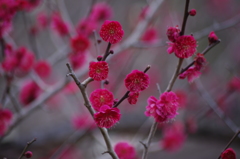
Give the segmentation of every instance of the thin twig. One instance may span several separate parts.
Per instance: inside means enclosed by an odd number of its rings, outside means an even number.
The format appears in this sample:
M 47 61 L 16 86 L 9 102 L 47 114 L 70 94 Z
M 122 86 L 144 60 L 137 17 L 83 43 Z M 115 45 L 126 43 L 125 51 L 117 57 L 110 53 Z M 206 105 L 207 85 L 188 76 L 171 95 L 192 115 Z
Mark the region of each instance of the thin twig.
M 151 141 L 157 129 L 158 122 L 156 121 L 155 121 L 152 126 L 149 133 L 147 140 L 147 143 L 143 144 L 144 146 L 144 152 L 142 158 L 142 159 L 146 159 L 147 157 L 149 147 L 151 143 Z
M 212 49 L 214 47 L 222 41 L 219 39 L 214 43 L 213 43 L 205 48 L 205 50 L 200 54 L 206 55 L 208 51 Z M 192 62 L 187 66 L 183 69 L 181 71 L 179 74 L 179 75 L 186 71 L 187 70 L 193 65 L 194 65 L 195 61 L 195 60 Z
M 109 42 L 106 50 L 104 56 L 103 56 L 101 61 L 105 61 L 108 56 L 110 53 L 109 52 L 111 47 L 111 43 Z
M 229 142 L 226 146 L 222 152 L 224 152 L 224 150 L 226 150 L 238 136 L 240 134 L 240 130 L 237 132 L 236 132 Z M 217 158 L 220 159 L 221 157 L 221 153 L 220 156 Z
M 190 0 L 186 0 L 185 7 L 184 15 L 183 20 L 182 26 L 180 34 L 181 36 L 184 35 L 187 21 L 188 15 L 189 17 L 188 9 Z
M 24 155 L 27 149 L 32 143 L 36 141 L 36 138 L 32 139 L 31 141 L 27 142 L 27 144 L 21 154 L 18 159 L 21 159 Z
M 82 94 L 84 100 L 84 104 L 87 108 L 94 119 L 94 114 L 95 112 L 90 103 L 89 100 L 88 96 L 86 92 L 86 86 L 83 86 L 77 78 L 74 72 L 69 63 L 68 63 L 66 64 L 68 68 L 70 73 L 68 74 L 67 75 L 67 76 L 71 76 L 72 77 L 79 88 Z M 105 128 L 98 127 L 102 134 L 107 147 L 107 151 L 111 156 L 114 159 L 118 159 L 118 157 L 116 153 L 114 152 L 110 137 L 109 137 L 107 129 Z M 88 78 L 88 80 L 93 80 L 90 78 Z M 89 84 L 89 82 L 85 80 L 87 84 L 88 82 Z

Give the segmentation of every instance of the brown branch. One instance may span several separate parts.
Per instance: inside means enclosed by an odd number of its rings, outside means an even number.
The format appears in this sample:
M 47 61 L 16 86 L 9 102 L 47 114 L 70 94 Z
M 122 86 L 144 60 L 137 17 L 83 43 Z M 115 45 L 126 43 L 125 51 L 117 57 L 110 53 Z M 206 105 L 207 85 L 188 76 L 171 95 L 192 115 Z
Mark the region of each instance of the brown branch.
M 111 43 L 109 42 L 106 50 L 104 56 L 103 56 L 101 61 L 105 61 L 108 56 L 110 53 L 109 52 L 111 47 Z
M 188 9 L 190 0 L 186 0 L 185 7 L 184 15 L 183 20 L 182 26 L 180 34 L 180 36 L 184 35 L 185 30 L 188 16 L 189 16 Z
M 32 139 L 31 141 L 27 142 L 27 144 L 21 154 L 18 159 L 21 159 L 24 155 L 27 149 L 32 143 L 36 141 L 36 138 Z
M 87 96 L 86 89 L 87 83 L 91 83 L 89 81 L 93 79 L 89 78 L 86 80 L 85 81 L 85 85 L 82 84 L 77 78 L 74 72 L 69 63 L 66 64 L 68 68 L 70 73 L 67 74 L 67 76 L 71 76 L 72 77 L 79 88 L 82 94 L 84 100 L 84 104 L 87 108 L 94 119 L 94 114 L 95 112 L 91 105 L 89 101 L 88 94 Z M 111 156 L 114 159 L 118 159 L 118 157 L 116 153 L 114 152 L 110 137 L 109 137 L 107 129 L 105 128 L 98 127 L 102 134 L 107 147 L 107 151 L 105 152 L 108 152 Z
M 214 42 L 216 43 L 213 43 L 205 48 L 205 50 L 200 54 L 206 55 L 208 52 L 210 50 L 222 41 L 219 39 L 218 38 L 218 41 Z M 178 75 L 182 74 L 184 72 L 190 68 L 190 67 L 194 65 L 195 61 L 195 60 L 192 62 L 187 66 L 183 69 L 181 71 Z

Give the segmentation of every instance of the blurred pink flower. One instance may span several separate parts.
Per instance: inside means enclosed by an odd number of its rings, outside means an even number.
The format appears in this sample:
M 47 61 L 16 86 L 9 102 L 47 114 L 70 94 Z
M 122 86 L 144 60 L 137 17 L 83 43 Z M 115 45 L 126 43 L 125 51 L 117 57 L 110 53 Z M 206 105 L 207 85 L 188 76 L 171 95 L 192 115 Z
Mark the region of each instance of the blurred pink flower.
M 69 27 L 67 23 L 63 21 L 63 20 L 58 12 L 55 12 L 52 16 L 52 18 L 51 25 L 54 30 L 61 36 L 65 36 L 69 34 Z
M 134 147 L 127 142 L 118 142 L 114 147 L 114 151 L 115 151 L 119 158 L 120 159 L 136 159 L 137 157 L 136 151 Z
M 86 59 L 87 57 L 85 52 L 77 52 L 69 54 L 69 60 L 71 64 L 71 66 L 72 66 L 74 70 L 81 68 L 83 66 L 84 66 L 85 63 L 87 59 Z
M 139 92 L 145 90 L 147 87 L 148 89 L 149 83 L 149 76 L 143 72 L 142 71 L 134 70 L 129 74 L 128 74 L 124 81 L 125 83 L 126 88 L 131 92 Z
M 94 121 L 90 116 L 91 115 L 86 114 L 82 114 L 80 115 L 75 115 L 72 119 L 72 124 L 75 129 L 84 129 L 95 128 L 96 126 L 95 122 Z
M 93 107 L 96 111 L 99 111 L 100 109 L 103 105 L 107 105 L 111 107 L 112 107 L 114 99 L 113 93 L 109 91 L 106 89 L 97 89 L 91 93 L 90 96 L 90 101 Z
M 4 135 L 4 134 L 7 130 L 10 123 L 12 119 L 13 114 L 12 113 L 10 110 L 6 109 L 0 109 L 0 136 Z
M 222 159 L 236 159 L 236 155 L 235 151 L 231 148 L 227 148 L 226 151 L 225 149 L 223 153 L 222 151 L 221 158 Z
M 141 38 L 142 41 L 148 43 L 153 44 L 157 42 L 158 40 L 158 34 L 157 29 L 152 27 L 153 28 L 148 28 L 144 33 Z
M 95 4 L 94 5 L 91 12 L 90 17 L 90 19 L 94 21 L 99 22 L 109 19 L 112 17 L 112 10 L 111 6 L 104 2 L 100 2 Z
M 48 77 L 51 73 L 52 69 L 49 63 L 47 62 L 49 61 L 41 60 L 39 61 L 37 61 L 34 66 L 34 71 L 42 78 Z
M 25 83 L 24 82 L 23 86 L 20 91 L 19 98 L 20 102 L 25 106 L 26 106 L 32 102 L 40 95 L 41 91 L 38 85 L 33 81 L 30 81 Z
M 186 136 L 184 132 L 184 128 L 182 123 L 176 122 L 178 123 L 175 123 L 170 127 L 165 128 L 163 132 L 163 138 L 160 142 L 160 147 L 161 147 L 166 150 L 171 152 L 179 150 L 183 145 L 186 139 Z
M 119 121 L 121 116 L 120 111 L 118 108 L 112 108 L 107 105 L 102 105 L 99 111 L 100 112 L 95 113 L 94 116 L 95 121 L 98 126 L 98 127 L 102 127 L 109 128 L 111 127 Z
M 78 34 L 78 35 L 72 38 L 71 41 L 71 46 L 73 51 L 76 52 L 83 52 L 87 49 L 89 48 L 90 44 L 90 43 L 87 37 L 83 36 L 85 35 Z
M 94 80 L 99 81 L 107 79 L 109 70 L 108 62 L 107 64 L 105 61 L 100 61 L 98 62 L 90 62 L 89 69 L 89 76 L 94 79 Z
M 97 29 L 97 25 L 95 21 L 94 21 L 89 18 L 85 18 L 87 19 L 82 19 L 77 26 L 77 27 L 76 29 L 79 34 L 82 34 L 88 37 L 89 36 L 93 33 L 93 31 Z
M 124 32 L 121 25 L 118 21 L 110 21 L 106 20 L 102 26 L 100 31 L 100 35 L 103 40 L 112 44 L 118 43 L 122 38 L 124 34 Z

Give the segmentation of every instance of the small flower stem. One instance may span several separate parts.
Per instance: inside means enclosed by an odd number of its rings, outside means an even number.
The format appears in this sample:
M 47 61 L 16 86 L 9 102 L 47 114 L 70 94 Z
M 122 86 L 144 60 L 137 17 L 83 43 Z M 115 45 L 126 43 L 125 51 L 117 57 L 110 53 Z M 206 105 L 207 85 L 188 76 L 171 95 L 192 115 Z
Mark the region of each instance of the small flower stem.
M 87 83 L 88 85 L 92 80 L 93 82 L 92 78 L 88 78 L 84 81 L 81 83 L 76 76 L 72 68 L 68 62 L 67 64 L 66 64 L 68 68 L 70 73 L 67 74 L 67 76 L 71 76 L 72 77 L 79 88 L 82 94 L 84 100 L 84 104 L 87 108 L 94 119 L 94 114 L 95 112 L 91 105 L 89 101 L 89 98 L 86 92 Z M 107 129 L 105 128 L 98 127 L 101 132 L 107 147 L 107 152 L 111 155 L 112 159 L 119 159 L 116 153 L 114 152 L 110 137 L 109 136 Z
M 212 49 L 214 47 L 221 42 L 220 38 L 219 40 L 214 43 L 213 43 L 205 48 L 205 50 L 201 53 L 204 55 L 206 55 L 208 51 Z M 178 75 L 182 74 L 184 72 L 190 68 L 192 66 L 193 66 L 195 61 L 191 62 L 188 66 L 181 70 L 179 74 Z
M 118 104 L 121 104 L 127 97 L 128 99 L 128 96 L 130 92 L 131 91 L 127 91 L 124 95 L 113 107 L 114 108 L 118 106 L 120 105 Z M 149 64 L 143 72 L 146 73 L 151 67 Z
M 21 154 L 18 159 L 21 159 L 24 155 L 27 149 L 32 143 L 36 141 L 36 138 L 32 139 L 31 141 L 27 142 L 27 144 Z
M 187 23 L 187 19 L 189 15 L 188 10 L 190 0 L 186 0 L 185 7 L 184 16 L 181 30 L 180 35 L 180 36 L 184 35 L 185 31 L 186 23 Z
M 240 130 L 238 131 L 237 131 L 233 137 L 231 139 L 222 152 L 227 149 L 238 136 L 240 134 Z M 221 153 L 220 156 L 217 158 L 220 159 L 221 157 Z
M 102 61 L 105 61 L 108 56 L 110 53 L 109 52 L 111 47 L 111 43 L 109 42 L 105 53 L 102 59 Z
M 181 58 L 179 58 L 179 61 L 176 69 L 175 72 L 172 77 L 169 83 L 167 88 L 166 88 L 165 92 L 167 92 L 171 91 L 174 84 L 178 76 L 181 66 L 183 62 L 183 59 Z
M 99 48 L 98 44 L 99 46 L 98 41 L 96 30 L 93 31 L 95 40 L 96 53 L 98 57 L 99 54 Z

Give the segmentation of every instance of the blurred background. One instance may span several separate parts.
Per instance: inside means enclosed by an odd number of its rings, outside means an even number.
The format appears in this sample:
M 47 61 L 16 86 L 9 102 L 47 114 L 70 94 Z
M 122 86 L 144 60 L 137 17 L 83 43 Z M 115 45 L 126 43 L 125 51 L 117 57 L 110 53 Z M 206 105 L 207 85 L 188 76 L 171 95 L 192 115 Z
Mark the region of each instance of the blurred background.
M 104 20 L 112 20 L 120 22 L 125 33 L 121 42 L 113 45 L 111 49 L 115 52 L 108 61 L 110 70 L 108 79 L 109 85 L 94 81 L 87 86 L 88 95 L 94 90 L 104 87 L 113 93 L 115 99 L 120 99 L 127 90 L 124 84 L 125 77 L 133 70 L 143 70 L 150 64 L 151 68 L 147 73 L 150 78 L 150 87 L 140 94 L 137 104 L 131 106 L 126 99 L 119 107 L 122 115 L 120 122 L 108 130 L 114 146 L 119 141 L 127 141 L 136 148 L 137 158 L 141 158 L 143 147 L 138 141 L 145 141 L 154 119 L 144 116 L 147 104 L 147 99 L 151 96 L 159 97 L 159 91 L 156 84 L 160 85 L 161 92 L 165 90 L 177 64 L 177 58 L 174 54 L 168 55 L 167 50 L 167 40 L 166 32 L 169 27 L 181 26 L 184 12 L 185 1 L 166 0 L 161 3 L 149 21 L 145 29 L 137 32 L 140 37 L 128 42 L 128 39 L 149 13 L 148 6 L 154 1 L 148 0 L 108 0 L 104 1 L 96 0 L 28 0 L 31 6 L 19 8 L 11 19 L 11 26 L 1 32 L 7 49 L 17 50 L 22 47 L 26 48 L 29 53 L 34 54 L 34 58 L 26 59 L 25 63 L 32 63 L 32 67 L 27 70 L 8 71 L 1 65 L 0 87 L 1 109 L 8 108 L 13 114 L 13 121 L 18 124 L 5 131 L 8 135 L 3 135 L 0 141 L 0 158 L 17 158 L 25 147 L 27 142 L 34 138 L 38 139 L 28 149 L 33 152 L 33 159 L 46 159 L 51 158 L 74 159 L 110 158 L 108 154 L 101 155 L 106 149 L 100 131 L 94 126 L 91 118 L 83 103 L 82 95 L 70 77 L 66 77 L 67 71 L 66 63 L 70 62 L 79 76 L 80 82 L 88 77 L 88 66 L 90 61 L 96 61 L 97 56 L 102 55 L 107 47 L 107 43 L 103 41 L 99 42 L 99 31 Z M 211 31 L 215 32 L 221 42 L 206 54 L 207 64 L 202 71 L 202 75 L 195 82 L 189 83 L 186 79 L 182 80 L 178 79 L 172 90 L 178 95 L 180 106 L 176 119 L 165 124 L 159 124 L 157 131 L 150 148 L 149 159 L 164 158 L 172 159 L 177 158 L 217 158 L 230 140 L 240 127 L 240 79 L 240 44 L 240 0 L 202 0 L 200 1 L 190 1 L 189 9 L 196 9 L 197 15 L 188 17 L 185 34 L 194 36 L 198 42 L 197 52 L 202 52 L 208 45 L 208 36 Z M 74 57 L 71 41 L 78 34 L 84 34 L 88 41 L 82 45 L 90 45 L 80 54 Z M 171 133 L 171 127 L 176 134 L 169 149 L 162 147 L 167 135 Z M 230 146 L 234 149 L 238 158 L 240 154 L 240 141 L 237 137 Z M 194 56 L 184 61 L 183 67 L 193 60 Z M 1 64 L 6 60 L 6 53 L 1 55 Z M 37 67 L 40 61 L 44 61 L 48 64 Z M 6 93 L 6 88 L 11 88 L 11 93 Z M 98 18 L 94 23 L 91 16 Z M 4 4 L 4 0 L 0 0 L 0 4 Z M 29 84 L 34 81 L 36 86 Z M 20 6 L 25 6 L 23 1 Z

